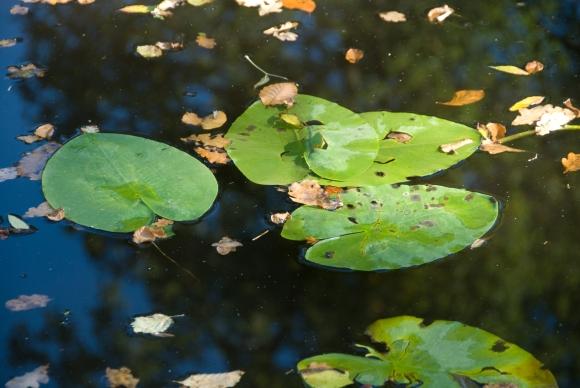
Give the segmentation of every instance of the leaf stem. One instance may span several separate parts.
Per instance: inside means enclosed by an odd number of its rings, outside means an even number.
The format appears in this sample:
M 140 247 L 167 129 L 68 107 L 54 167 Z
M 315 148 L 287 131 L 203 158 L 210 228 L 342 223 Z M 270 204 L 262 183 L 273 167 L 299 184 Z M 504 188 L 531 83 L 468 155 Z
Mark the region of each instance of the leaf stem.
M 255 63 L 253 61 L 248 55 L 244 55 L 244 58 L 255 68 L 264 74 L 264 75 L 282 79 L 284 80 L 288 80 L 288 78 L 286 77 L 270 73 L 266 71 L 260 67 Z
M 512 142 L 512 141 L 527 137 L 536 135 L 536 134 L 535 130 L 527 130 L 529 131 L 525 131 L 514 134 L 503 138 L 498 141 L 501 144 Z M 565 125 L 564 127 L 554 132 L 567 131 L 576 130 L 580 130 L 580 125 Z
M 195 280 L 198 281 L 200 280 L 188 269 L 184 267 L 164 252 L 160 249 L 160 248 L 153 240 L 151 243 L 157 250 L 160 254 L 186 273 Z

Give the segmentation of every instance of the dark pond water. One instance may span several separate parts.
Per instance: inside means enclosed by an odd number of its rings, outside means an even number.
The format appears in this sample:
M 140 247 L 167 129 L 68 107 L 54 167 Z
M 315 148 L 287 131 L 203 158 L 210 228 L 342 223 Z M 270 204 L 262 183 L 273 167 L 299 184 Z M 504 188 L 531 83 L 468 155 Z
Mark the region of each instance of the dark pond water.
M 485 329 L 530 351 L 554 373 L 561 387 L 580 387 L 580 241 L 578 233 L 580 174 L 563 176 L 559 158 L 579 147 L 578 135 L 571 132 L 516 143 L 532 153 L 496 155 L 476 154 L 460 166 L 428 181 L 492 194 L 504 202 L 502 219 L 488 244 L 417 268 L 383 273 L 347 273 L 322 270 L 300 262 L 304 245 L 283 239 L 266 219 L 270 212 L 294 209 L 282 192 L 248 182 L 232 164 L 215 170 L 221 190 L 214 208 L 196 224 L 178 225 L 175 238 L 159 243 L 162 249 L 200 279 L 197 283 L 151 248 L 138 248 L 125 238 L 82 230 L 70 224 L 33 219 L 38 233 L 0 241 L 0 299 L 4 301 L 22 294 L 44 293 L 53 299 L 46 308 L 20 312 L 0 311 L 0 383 L 50 362 L 50 387 L 105 386 L 104 368 L 128 366 L 147 387 L 163 386 L 192 372 L 247 371 L 239 387 L 298 387 L 303 383 L 292 370 L 300 358 L 329 351 L 351 352 L 368 324 L 379 318 L 403 315 L 459 321 Z M 0 68 L 30 61 L 49 69 L 45 78 L 19 81 L 0 79 L 0 168 L 14 164 L 30 147 L 14 139 L 45 122 L 55 123 L 61 143 L 75 135 L 80 126 L 93 123 L 104 131 L 136 134 L 188 149 L 178 138 L 193 132 L 179 121 L 187 109 L 205 114 L 220 108 L 233 120 L 256 98 L 252 85 L 262 76 L 242 58 L 247 53 L 262 67 L 300 82 L 301 92 L 326 98 L 356 111 L 379 110 L 405 111 L 438 116 L 469 125 L 490 121 L 510 123 L 514 116 L 506 107 L 528 95 L 544 95 L 557 104 L 569 97 L 580 101 L 580 4 L 576 0 L 510 1 L 455 1 L 459 15 L 438 26 L 425 21 L 426 10 L 439 4 L 433 1 L 349 2 L 320 1 L 312 16 L 294 10 L 259 18 L 257 12 L 224 0 L 202 8 L 183 7 L 165 21 L 137 15 L 121 15 L 114 12 L 122 2 L 99 0 L 90 6 L 32 4 L 28 16 L 9 15 L 15 0 L 0 4 L 0 38 L 23 37 L 21 45 L 0 49 Z M 19 179 L 0 183 L 0 214 L 21 213 L 43 201 L 40 183 Z M 127 326 L 133 316 L 156 312 L 187 315 L 173 326 L 174 338 L 157 339 L 131 336 Z M 135 45 L 175 39 L 185 41 L 186 49 L 151 62 L 134 56 Z M 546 63 L 546 70 L 532 78 L 502 75 L 487 68 L 491 64 L 523 64 L 534 58 Z M 458 89 L 486 89 L 487 97 L 477 104 L 456 109 L 437 105 Z M 302 22 L 297 43 L 285 43 L 262 35 L 262 30 L 290 19 Z M 211 244 L 225 235 L 241 240 L 245 246 L 229 256 L 219 256 Z M 384 24 L 375 14 L 391 8 L 407 13 L 408 23 Z M 348 46 L 364 49 L 366 56 L 357 66 L 346 63 L 343 56 Z M 193 43 L 199 31 L 218 39 L 215 50 L 201 49 Z M 250 240 L 267 228 L 273 230 L 255 242 Z

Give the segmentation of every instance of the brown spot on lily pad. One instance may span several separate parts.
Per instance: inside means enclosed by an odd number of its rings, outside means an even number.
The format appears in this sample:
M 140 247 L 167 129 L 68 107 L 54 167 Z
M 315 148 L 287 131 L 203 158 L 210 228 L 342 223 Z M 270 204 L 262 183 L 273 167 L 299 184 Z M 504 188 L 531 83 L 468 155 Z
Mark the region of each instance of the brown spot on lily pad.
M 474 198 L 474 194 L 473 193 L 469 193 L 471 194 L 466 195 L 464 199 L 466 201 L 470 201 Z
M 499 340 L 495 342 L 491 349 L 492 351 L 497 352 L 503 352 L 509 348 L 509 346 L 507 346 L 505 341 Z
M 326 251 L 324 254 L 324 258 L 331 259 L 334 257 L 335 252 L 333 251 Z

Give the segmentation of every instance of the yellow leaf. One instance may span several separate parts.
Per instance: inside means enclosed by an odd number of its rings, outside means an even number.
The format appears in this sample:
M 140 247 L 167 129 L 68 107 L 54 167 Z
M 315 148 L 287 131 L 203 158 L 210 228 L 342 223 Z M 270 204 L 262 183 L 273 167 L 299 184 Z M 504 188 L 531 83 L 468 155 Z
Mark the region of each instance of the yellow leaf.
M 283 0 L 282 3 L 283 3 L 283 7 L 287 9 L 296 9 L 311 13 L 315 10 L 316 6 L 316 3 L 312 0 Z
M 517 111 L 521 109 L 528 108 L 529 106 L 536 105 L 542 103 L 545 97 L 543 96 L 531 96 L 523 99 L 519 101 L 512 105 L 509 109 L 509 111 Z
M 301 121 L 298 117 L 298 116 L 291 114 L 281 114 L 280 117 L 281 120 L 290 125 L 297 128 L 302 128 L 303 126 L 302 122 Z
M 207 37 L 208 36 L 204 33 L 198 33 L 197 37 L 196 38 L 196 42 L 200 47 L 208 49 L 213 49 L 217 44 L 215 40 L 215 39 Z
M 437 102 L 438 104 L 450 106 L 461 106 L 471 104 L 481 100 L 485 97 L 485 92 L 482 90 L 459 90 L 454 93 L 453 98 L 446 102 Z
M 561 158 L 561 162 L 564 168 L 564 174 L 571 172 L 578 171 L 580 170 L 580 154 L 569 152 L 566 158 Z
M 142 46 L 137 46 L 136 51 L 139 55 L 147 59 L 161 57 L 163 54 L 163 50 L 157 46 L 155 45 L 140 45 Z
M 129 5 L 118 10 L 118 12 L 127 13 L 150 13 L 155 7 L 144 5 Z
M 361 50 L 356 48 L 350 48 L 346 51 L 345 55 L 345 59 L 349 62 L 353 64 L 359 62 L 364 56 L 364 51 Z
M 527 72 L 527 71 L 518 67 L 510 65 L 501 65 L 497 66 L 488 66 L 491 68 L 498 71 L 511 74 L 514 75 L 520 75 L 527 76 L 531 74 Z

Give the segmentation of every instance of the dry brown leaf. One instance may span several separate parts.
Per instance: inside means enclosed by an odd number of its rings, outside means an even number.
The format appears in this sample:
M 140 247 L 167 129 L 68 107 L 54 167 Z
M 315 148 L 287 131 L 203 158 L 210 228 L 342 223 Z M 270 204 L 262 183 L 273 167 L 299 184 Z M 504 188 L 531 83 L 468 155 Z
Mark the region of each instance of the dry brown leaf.
M 580 109 L 574 106 L 570 98 L 569 98 L 563 102 L 564 106 L 568 109 L 575 113 L 576 117 L 580 117 Z
M 459 149 L 465 146 L 473 143 L 472 139 L 467 138 L 451 143 L 443 144 L 439 147 L 441 151 L 448 154 L 452 154 L 456 152 Z
M 294 202 L 310 206 L 322 207 L 323 209 L 334 210 L 342 206 L 342 203 L 338 194 L 329 194 L 319 185 L 317 181 L 310 179 L 304 179 L 306 180 L 292 183 L 288 188 L 288 192 L 290 199 Z
M 403 132 L 392 131 L 387 134 L 386 138 L 394 140 L 400 143 L 406 143 L 412 140 L 413 136 L 407 133 Z
M 227 236 L 223 236 L 218 242 L 210 244 L 216 248 L 217 252 L 221 255 L 226 255 L 232 252 L 235 252 L 238 248 L 243 246 L 243 244 L 236 240 L 232 239 Z
M 294 104 L 294 100 L 298 92 L 297 84 L 293 82 L 283 82 L 269 85 L 261 89 L 259 93 L 259 97 L 262 103 L 267 106 L 281 105 L 284 104 L 290 107 Z
M 441 23 L 447 18 L 455 12 L 454 9 L 445 4 L 445 5 L 438 7 L 436 7 L 430 10 L 429 11 L 427 15 L 428 19 L 431 23 Z
M 350 48 L 346 51 L 345 55 L 345 59 L 350 63 L 354 64 L 360 61 L 364 56 L 364 51 L 356 48 Z
M 305 238 L 305 242 L 309 245 L 312 245 L 316 244 L 319 240 L 312 236 L 308 236 Z
M 182 42 L 175 42 L 159 41 L 155 43 L 155 46 L 164 51 L 178 51 L 183 50 L 184 46 Z
M 185 124 L 196 126 L 200 126 L 203 120 L 203 119 L 199 117 L 196 113 L 191 112 L 188 112 L 184 113 L 181 119 L 181 121 Z
M 216 164 L 226 164 L 230 162 L 230 160 L 227 154 L 223 149 L 211 147 L 206 148 L 200 147 L 195 147 L 194 150 L 198 155 L 207 160 L 211 163 Z
M 217 44 L 215 39 L 214 38 L 210 38 L 204 33 L 198 33 L 197 37 L 196 38 L 196 42 L 200 47 L 208 49 L 214 49 Z
M 499 143 L 495 143 L 488 140 L 489 141 L 483 141 L 479 149 L 490 154 L 497 154 L 507 152 L 525 152 L 524 150 L 513 148 Z
M 294 22 L 288 21 L 278 26 L 270 27 L 262 32 L 267 35 L 271 35 L 278 39 L 282 41 L 296 41 L 299 35 L 293 31 L 291 31 L 299 26 L 299 22 Z
M 497 123 L 493 123 L 492 122 L 485 124 L 479 124 L 478 122 L 477 128 L 480 133 L 485 139 L 489 139 L 493 142 L 497 142 L 500 139 L 504 137 L 506 133 L 506 128 L 504 125 Z
M 50 379 L 49 380 L 48 372 L 49 364 L 40 366 L 31 371 L 24 374 L 20 376 L 15 377 L 10 380 L 5 384 L 5 388 L 39 388 L 41 384 L 48 384 Z
M 405 14 L 397 11 L 386 11 L 388 12 L 383 12 L 379 13 L 379 17 L 386 22 L 397 23 L 401 22 L 405 22 L 407 20 Z
M 166 238 L 168 237 L 167 233 L 166 228 L 172 225 L 173 221 L 161 218 L 150 225 L 144 226 L 136 230 L 133 234 L 133 242 L 137 244 L 148 242 L 153 242 L 159 239 Z
M 279 213 L 274 213 L 270 215 L 270 219 L 272 223 L 277 224 L 284 224 L 290 217 L 290 213 L 288 212 L 283 212 Z
M 518 102 L 514 103 L 509 109 L 509 111 L 517 111 L 521 109 L 528 108 L 528 107 L 533 105 L 537 105 L 543 102 L 545 98 L 544 96 L 530 96 L 518 101 Z
M 62 220 L 65 218 L 65 214 L 64 209 L 60 208 L 53 211 L 53 212 L 46 215 L 47 218 L 52 221 L 57 222 Z
M 81 5 L 87 5 L 91 4 L 95 2 L 95 0 L 77 0 L 77 2 Z
M 529 75 L 534 74 L 540 72 L 544 69 L 544 64 L 536 60 L 534 60 L 529 62 L 525 65 L 525 70 Z
M 30 8 L 18 5 L 14 5 L 10 10 L 10 14 L 15 15 L 24 15 L 28 14 Z
M 41 140 L 48 139 L 54 134 L 54 126 L 51 124 L 43 124 L 36 128 L 34 134 L 28 135 L 18 136 L 17 139 L 29 144 L 36 142 Z
M 205 130 L 209 130 L 218 128 L 224 125 L 227 121 L 227 115 L 222 111 L 214 111 L 209 115 L 201 118 L 196 114 L 192 112 L 186 112 L 182 117 L 181 121 L 184 123 L 189 125 L 200 126 Z
M 20 295 L 18 298 L 9 300 L 5 302 L 5 306 L 8 310 L 17 312 L 18 311 L 24 311 L 33 309 L 46 307 L 51 300 L 47 295 L 37 294 L 33 294 L 31 295 Z
M 109 387 L 114 388 L 136 388 L 139 381 L 139 379 L 133 376 L 131 370 L 126 367 L 122 367 L 118 369 L 115 369 L 107 367 L 106 372 L 106 379 L 107 377 Z
M 542 136 L 554 131 L 562 129 L 566 124 L 576 118 L 576 113 L 572 110 L 547 104 L 528 109 L 527 107 L 518 111 L 519 115 L 513 120 L 512 125 L 530 125 L 535 124 L 536 126 L 535 130 L 537 135 Z
M 39 141 L 42 140 L 42 139 L 37 136 L 33 134 L 31 135 L 25 135 L 17 136 L 17 139 L 27 144 L 31 144 Z
M 580 154 L 575 154 L 577 153 L 569 152 L 566 158 L 562 158 L 561 160 L 562 166 L 563 164 L 564 169 L 563 173 L 565 174 L 571 172 L 579 171 L 580 169 Z
M 24 218 L 41 217 L 46 217 L 52 221 L 61 221 L 65 216 L 64 209 L 55 209 L 50 206 L 47 202 L 43 202 L 36 207 L 30 207 L 27 211 L 23 216 Z
M 545 105 L 538 106 L 531 108 L 523 108 L 518 111 L 518 116 L 512 121 L 512 125 L 516 126 L 521 125 L 531 125 L 540 119 L 543 114 L 548 112 L 553 109 L 553 105 L 549 104 Z
M 306 12 L 311 13 L 316 9 L 316 5 L 315 1 L 311 0 L 283 0 L 282 3 L 283 3 L 283 7 L 287 9 L 294 9 L 301 10 Z
M 187 388 L 227 388 L 234 387 L 241 379 L 245 371 L 237 370 L 224 373 L 202 374 L 194 374 L 181 381 L 174 381 Z
M 527 76 L 531 74 L 527 72 L 527 71 L 518 67 L 511 65 L 500 65 L 498 66 L 488 66 L 491 68 L 498 71 L 514 75 L 518 75 Z
M 477 102 L 481 100 L 486 96 L 484 90 L 459 90 L 455 91 L 454 95 L 450 101 L 444 102 L 437 102 L 438 104 L 450 106 L 461 106 L 471 104 Z
M 202 134 L 194 134 L 189 136 L 185 138 L 181 138 L 182 141 L 187 142 L 194 142 L 205 147 L 225 148 L 229 144 L 229 140 L 225 138 L 223 134 L 218 134 L 204 133 Z

